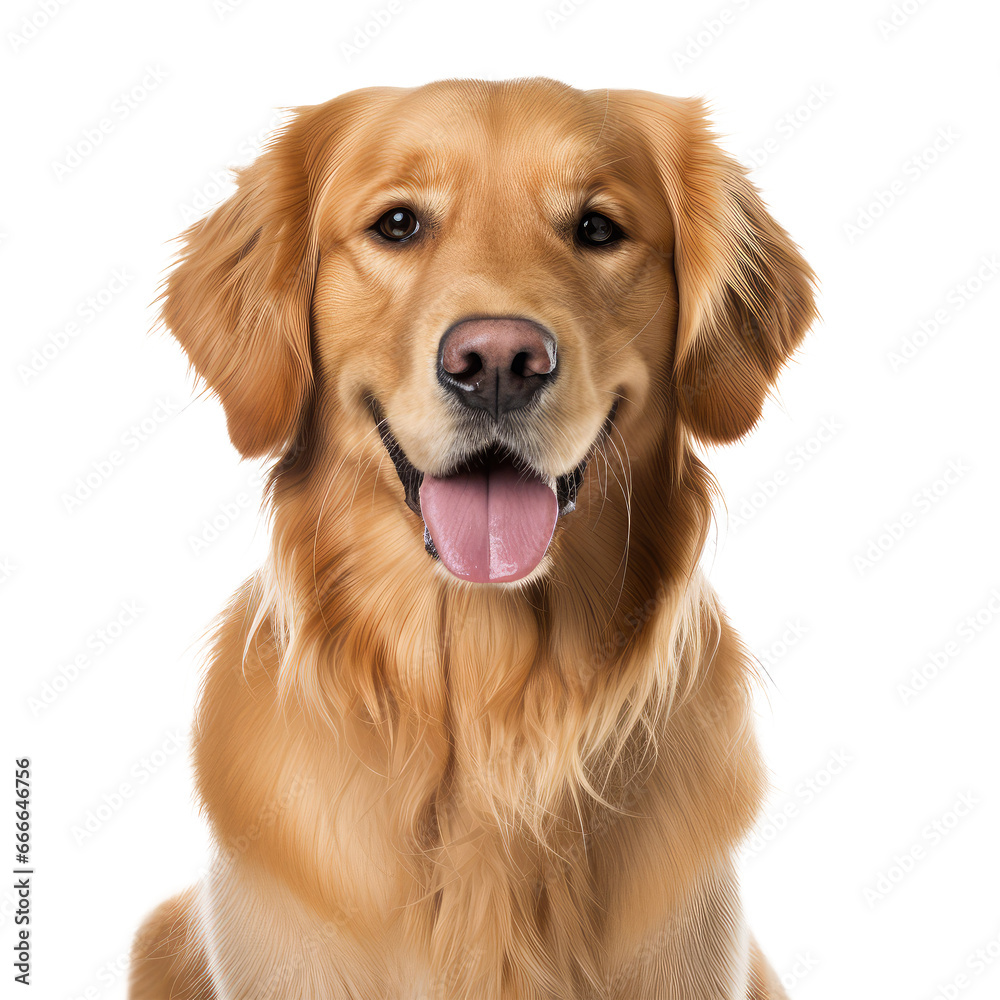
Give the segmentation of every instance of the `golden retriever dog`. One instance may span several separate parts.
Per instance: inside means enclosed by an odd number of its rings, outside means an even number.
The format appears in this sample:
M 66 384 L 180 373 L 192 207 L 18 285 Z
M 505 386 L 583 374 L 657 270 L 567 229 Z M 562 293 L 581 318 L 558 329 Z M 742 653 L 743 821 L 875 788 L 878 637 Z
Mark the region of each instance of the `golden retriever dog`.
M 267 565 L 236 594 L 216 628 L 193 736 L 198 791 L 216 851 L 199 884 L 155 909 L 135 939 L 131 977 L 132 1000 L 403 1000 L 597 998 L 695 1000 L 786 996 L 743 919 L 733 855 L 760 807 L 767 782 L 751 723 L 755 670 L 698 567 L 712 516 L 713 481 L 693 445 L 733 442 L 752 430 L 775 378 L 814 317 L 811 271 L 736 162 L 716 146 L 700 102 L 637 91 L 582 91 L 540 78 L 510 82 L 444 81 L 413 89 L 364 89 L 297 112 L 257 161 L 240 173 L 233 197 L 183 235 L 183 250 L 164 287 L 163 319 L 225 411 L 231 441 L 246 458 L 273 458 L 268 493 L 273 538 Z

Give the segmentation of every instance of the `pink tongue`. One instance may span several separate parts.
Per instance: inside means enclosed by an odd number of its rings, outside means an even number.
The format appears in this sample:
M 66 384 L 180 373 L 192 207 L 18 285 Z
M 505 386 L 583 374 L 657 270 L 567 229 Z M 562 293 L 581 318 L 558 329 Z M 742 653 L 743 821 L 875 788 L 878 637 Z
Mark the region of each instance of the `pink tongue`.
M 440 479 L 425 473 L 420 490 L 421 511 L 437 552 L 445 566 L 456 576 L 475 582 L 509 582 L 524 578 L 537 566 L 546 552 L 558 515 L 556 494 L 537 475 L 519 470 L 506 461 Z

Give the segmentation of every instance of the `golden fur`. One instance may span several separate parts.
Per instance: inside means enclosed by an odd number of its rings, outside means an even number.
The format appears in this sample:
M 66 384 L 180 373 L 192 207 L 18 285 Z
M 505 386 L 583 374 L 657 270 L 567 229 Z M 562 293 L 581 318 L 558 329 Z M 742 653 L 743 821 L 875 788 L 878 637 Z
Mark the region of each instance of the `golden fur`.
M 578 91 L 545 79 L 513 82 L 446 81 L 415 89 L 365 89 L 298 112 L 219 209 L 184 233 L 184 253 L 166 283 L 163 318 L 223 404 L 232 441 L 246 457 L 276 457 L 269 489 L 274 536 L 268 565 L 238 593 L 217 626 L 193 743 L 199 792 L 218 848 L 207 878 L 151 914 L 133 949 L 132 1000 L 403 998 L 772 998 L 785 996 L 742 919 L 732 855 L 760 806 L 766 779 L 751 726 L 752 666 L 697 566 L 711 518 L 712 481 L 690 442 L 733 442 L 753 428 L 772 382 L 813 318 L 811 272 L 736 163 L 714 144 L 700 102 L 633 91 Z M 466 584 L 425 553 L 420 518 L 408 508 L 371 413 L 374 405 L 418 470 L 445 472 L 464 443 L 434 381 L 432 361 L 441 333 L 461 316 L 530 316 L 558 333 L 563 370 L 522 434 L 536 467 L 560 476 L 594 450 L 575 512 L 560 520 L 543 564 L 522 584 Z M 430 220 L 423 242 L 409 247 L 379 245 L 368 230 L 383 212 L 403 203 Z M 566 234 L 585 209 L 606 212 L 629 234 L 613 252 L 582 252 Z M 613 399 L 620 400 L 609 434 L 600 433 Z

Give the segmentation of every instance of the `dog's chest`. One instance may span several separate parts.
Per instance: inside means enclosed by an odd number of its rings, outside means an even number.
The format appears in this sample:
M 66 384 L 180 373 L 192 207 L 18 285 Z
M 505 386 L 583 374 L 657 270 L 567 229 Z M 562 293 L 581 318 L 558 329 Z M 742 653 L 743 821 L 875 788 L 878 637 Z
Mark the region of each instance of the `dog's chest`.
M 375 966 L 385 965 L 385 975 L 408 997 L 571 997 L 577 993 L 566 985 L 579 981 L 596 947 L 595 899 L 578 815 L 573 830 L 568 823 L 552 825 L 547 844 L 531 833 L 525 816 L 516 814 L 516 803 L 504 803 L 512 812 L 499 818 L 475 791 L 491 775 L 451 771 L 445 783 L 414 796 L 415 774 L 389 782 L 372 798 L 370 772 L 340 770 L 343 785 L 333 794 L 311 785 L 316 801 L 303 800 L 299 824 L 314 823 L 316 856 L 304 863 L 325 873 L 324 916 L 346 938 L 358 938 Z M 323 933 L 313 927 L 310 938 Z

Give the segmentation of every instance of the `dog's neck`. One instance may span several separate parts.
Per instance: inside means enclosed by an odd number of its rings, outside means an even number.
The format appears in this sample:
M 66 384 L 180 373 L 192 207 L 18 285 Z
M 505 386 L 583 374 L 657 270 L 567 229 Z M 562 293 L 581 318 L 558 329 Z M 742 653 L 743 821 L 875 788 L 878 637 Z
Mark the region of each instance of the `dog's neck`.
M 420 520 L 401 503 L 399 484 L 360 464 L 356 475 L 316 476 L 315 468 L 342 469 L 343 460 L 332 455 L 313 465 L 309 475 L 275 483 L 273 544 L 267 595 L 257 616 L 276 623 L 282 657 L 279 688 L 309 705 L 322 707 L 325 724 L 361 717 L 398 750 L 428 722 L 432 731 L 450 734 L 471 769 L 493 772 L 499 757 L 508 757 L 506 771 L 518 785 L 499 797 L 524 805 L 523 782 L 530 775 L 541 817 L 560 783 L 585 784 L 596 759 L 627 738 L 629 728 L 670 701 L 679 686 L 691 686 L 702 648 L 712 643 L 714 601 L 708 599 L 696 566 L 710 518 L 710 478 L 702 465 L 688 454 L 683 470 L 659 470 L 631 483 L 630 506 L 602 492 L 615 489 L 615 476 L 592 465 L 575 511 L 558 525 L 550 570 L 542 580 L 524 585 L 467 585 L 454 579 L 422 549 Z M 553 745 L 551 733 L 560 733 L 565 745 Z M 441 754 L 449 758 L 455 747 L 442 746 Z M 599 720 L 589 707 L 603 706 Z

